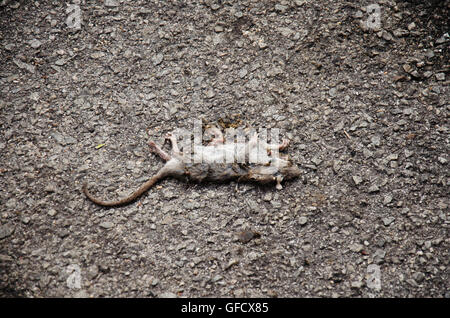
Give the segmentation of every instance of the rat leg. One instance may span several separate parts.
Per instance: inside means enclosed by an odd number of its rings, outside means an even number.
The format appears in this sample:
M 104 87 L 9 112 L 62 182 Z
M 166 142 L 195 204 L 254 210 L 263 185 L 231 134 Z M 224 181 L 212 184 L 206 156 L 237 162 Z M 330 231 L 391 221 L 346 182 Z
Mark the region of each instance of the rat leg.
M 281 176 L 277 176 L 276 179 L 276 189 L 278 190 L 282 190 L 283 186 L 282 188 L 281 182 L 283 179 Z
M 177 156 L 182 156 L 182 153 L 181 153 L 177 143 L 177 139 L 176 135 L 172 133 L 168 133 L 165 138 L 165 139 L 170 141 L 172 146 L 172 152 Z
M 279 146 L 279 150 L 281 150 L 281 151 L 285 149 L 289 146 L 290 142 L 291 141 L 287 139 L 283 139 L 282 143 Z
M 290 143 L 291 142 L 287 139 L 283 139 L 282 143 L 280 144 L 268 144 L 267 147 L 268 150 L 274 150 L 278 149 L 278 150 L 282 151 L 288 147 Z
M 249 140 L 249 143 L 248 144 L 250 149 L 251 149 L 255 148 L 258 144 L 258 135 L 256 131 Z
M 214 137 L 209 143 L 210 146 L 220 145 L 224 143 L 224 138 L 222 132 L 219 128 L 215 127 L 209 127 L 211 128 L 207 128 L 206 132 L 212 134 Z
M 151 141 L 149 141 L 150 151 L 154 153 L 155 153 L 160 156 L 163 160 L 168 161 L 171 159 L 171 156 L 168 154 L 158 146 L 155 142 Z

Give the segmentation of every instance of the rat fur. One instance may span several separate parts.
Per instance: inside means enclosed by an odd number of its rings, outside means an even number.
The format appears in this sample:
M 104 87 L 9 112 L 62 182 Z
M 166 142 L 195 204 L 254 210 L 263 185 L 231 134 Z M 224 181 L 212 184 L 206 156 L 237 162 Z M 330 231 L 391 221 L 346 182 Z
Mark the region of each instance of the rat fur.
M 88 199 L 98 205 L 106 207 L 114 207 L 129 204 L 137 199 L 159 181 L 167 177 L 172 177 L 180 179 L 188 179 L 195 182 L 203 182 L 207 181 L 222 182 L 231 180 L 256 182 L 261 184 L 274 183 L 277 189 L 282 189 L 281 181 L 298 177 L 302 171 L 286 157 L 279 156 L 277 150 L 283 150 L 290 144 L 286 139 L 280 144 L 272 145 L 259 140 L 256 133 L 247 143 L 225 143 L 222 133 L 217 127 L 209 129 L 214 133 L 214 137 L 207 146 L 198 146 L 195 152 L 196 156 L 201 156 L 201 158 L 194 156 L 193 163 L 186 159 L 180 151 L 177 144 L 177 137 L 173 134 L 169 134 L 166 138 L 172 143 L 172 155 L 168 154 L 151 140 L 149 144 L 151 151 L 159 155 L 166 163 L 160 170 L 137 190 L 129 196 L 117 201 L 103 201 L 95 197 L 88 191 L 86 182 L 81 189 Z M 249 163 L 248 157 L 253 155 L 258 157 L 258 164 Z M 237 159 L 245 156 L 245 163 L 236 163 L 241 161 Z M 220 162 L 230 162 L 229 158 L 234 159 L 229 163 L 217 163 Z

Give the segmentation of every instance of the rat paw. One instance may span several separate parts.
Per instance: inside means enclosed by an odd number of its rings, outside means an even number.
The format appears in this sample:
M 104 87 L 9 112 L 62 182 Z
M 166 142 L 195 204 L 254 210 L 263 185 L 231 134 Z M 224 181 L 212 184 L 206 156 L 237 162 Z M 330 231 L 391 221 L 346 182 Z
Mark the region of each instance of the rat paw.
M 155 152 L 155 151 L 157 148 L 157 146 L 155 142 L 153 141 L 149 141 L 148 144 L 150 148 L 151 151 L 154 152 Z
M 287 139 L 283 139 L 283 140 L 279 147 L 279 150 L 283 150 L 289 146 L 290 142 L 291 141 Z

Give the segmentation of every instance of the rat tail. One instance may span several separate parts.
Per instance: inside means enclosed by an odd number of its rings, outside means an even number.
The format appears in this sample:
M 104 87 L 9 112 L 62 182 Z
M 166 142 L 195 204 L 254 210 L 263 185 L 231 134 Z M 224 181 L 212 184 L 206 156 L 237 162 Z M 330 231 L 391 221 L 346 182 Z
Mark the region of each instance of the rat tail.
M 98 205 L 106 207 L 113 207 L 122 206 L 133 202 L 146 192 L 155 184 L 162 179 L 167 175 L 164 171 L 160 171 L 154 176 L 146 182 L 137 190 L 129 196 L 120 200 L 116 201 L 103 201 L 94 197 L 88 190 L 86 182 L 83 184 L 82 189 L 83 192 L 89 200 Z

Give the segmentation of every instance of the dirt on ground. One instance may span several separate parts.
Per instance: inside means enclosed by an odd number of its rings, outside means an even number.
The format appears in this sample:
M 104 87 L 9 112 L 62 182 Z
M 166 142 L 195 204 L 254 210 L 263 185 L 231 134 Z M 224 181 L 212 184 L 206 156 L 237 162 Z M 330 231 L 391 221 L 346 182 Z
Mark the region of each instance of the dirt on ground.
M 0 0 L 0 215 L 0 297 L 440 297 L 450 297 L 449 260 L 449 47 L 450 41 L 448 21 L 450 1 L 341 0 L 157 1 L 131 0 L 40 0 L 28 1 Z M 106 209 L 92 204 L 80 190 L 85 181 L 94 195 L 111 200 L 127 196 L 164 165 L 148 148 L 149 139 L 162 144 L 166 134 L 177 128 L 192 129 L 195 120 L 227 126 L 280 129 L 281 136 L 291 140 L 287 153 L 302 169 L 302 177 L 284 184 L 282 190 L 250 183 L 194 184 L 172 179 L 164 180 L 130 206 Z

